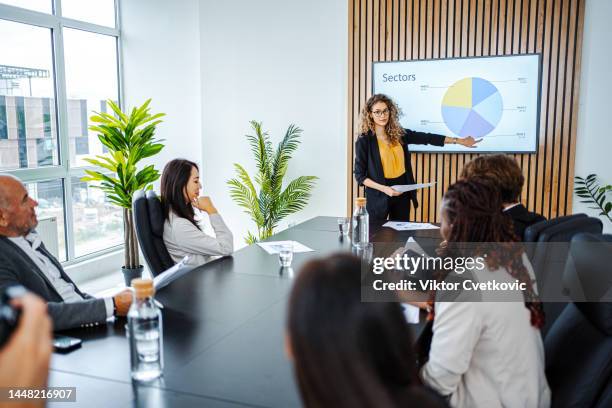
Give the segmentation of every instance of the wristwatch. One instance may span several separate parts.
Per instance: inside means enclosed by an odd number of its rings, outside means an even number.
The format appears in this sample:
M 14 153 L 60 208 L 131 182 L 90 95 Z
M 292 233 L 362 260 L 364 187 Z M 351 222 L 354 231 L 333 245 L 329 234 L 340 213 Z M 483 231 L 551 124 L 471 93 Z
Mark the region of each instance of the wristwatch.
M 454 137 L 453 138 L 452 144 L 453 142 L 453 144 L 457 144 L 458 138 Z

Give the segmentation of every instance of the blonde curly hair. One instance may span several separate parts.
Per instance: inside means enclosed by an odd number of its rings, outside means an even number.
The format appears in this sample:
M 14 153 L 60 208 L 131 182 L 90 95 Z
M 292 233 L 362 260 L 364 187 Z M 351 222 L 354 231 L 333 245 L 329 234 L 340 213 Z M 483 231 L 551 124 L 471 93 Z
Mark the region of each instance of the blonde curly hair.
M 361 135 L 367 134 L 370 131 L 375 132 L 375 125 L 372 116 L 372 109 L 375 104 L 379 102 L 385 103 L 389 112 L 389 119 L 385 127 L 385 131 L 387 136 L 387 142 L 393 145 L 399 143 L 405 132 L 399 121 L 399 117 L 403 114 L 398 107 L 389 97 L 383 94 L 376 94 L 371 96 L 361 110 L 360 117 L 359 131 Z

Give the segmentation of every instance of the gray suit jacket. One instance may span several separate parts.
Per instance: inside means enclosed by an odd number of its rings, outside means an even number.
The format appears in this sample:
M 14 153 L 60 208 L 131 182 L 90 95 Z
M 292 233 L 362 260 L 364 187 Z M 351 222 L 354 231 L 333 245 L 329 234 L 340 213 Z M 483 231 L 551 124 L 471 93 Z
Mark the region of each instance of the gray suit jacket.
M 60 263 L 41 245 L 39 250 L 52 261 L 59 271 L 63 279 L 73 284 L 77 293 L 85 299 L 78 302 L 65 303 L 41 270 L 20 248 L 4 236 L 0 236 L 0 289 L 12 285 L 19 284 L 47 301 L 49 314 L 52 319 L 55 330 L 60 330 L 100 323 L 106 321 L 106 309 L 104 300 L 95 298 L 80 291 L 63 269 Z

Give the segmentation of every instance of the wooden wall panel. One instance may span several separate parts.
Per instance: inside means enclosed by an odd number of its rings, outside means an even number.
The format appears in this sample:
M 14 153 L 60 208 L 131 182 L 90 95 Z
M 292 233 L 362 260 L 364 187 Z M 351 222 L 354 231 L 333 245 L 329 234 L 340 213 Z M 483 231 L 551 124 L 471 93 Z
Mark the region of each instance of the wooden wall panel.
M 581 49 L 584 11 L 584 0 L 349 0 L 348 141 L 349 195 L 347 199 L 347 212 L 352 212 L 355 197 L 364 191 L 356 185 L 353 175 L 354 143 L 357 136 L 360 109 L 371 94 L 372 62 L 536 53 L 542 54 L 542 73 L 539 143 L 536 154 L 517 154 L 513 156 L 523 171 L 526 181 L 522 196 L 523 203 L 531 210 L 536 211 L 549 218 L 571 213 L 576 136 Z M 411 157 L 416 182 L 437 181 L 435 188 L 418 191 L 419 208 L 411 211 L 411 218 L 416 221 L 439 222 L 438 207 L 444 192 L 457 178 L 465 164 L 479 154 L 441 154 L 413 153 Z

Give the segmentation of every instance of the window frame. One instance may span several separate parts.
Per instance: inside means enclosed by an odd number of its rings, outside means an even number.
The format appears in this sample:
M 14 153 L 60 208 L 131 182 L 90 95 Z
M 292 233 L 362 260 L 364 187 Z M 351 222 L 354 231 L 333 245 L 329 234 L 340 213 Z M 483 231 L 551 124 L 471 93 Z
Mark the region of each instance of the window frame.
M 64 230 L 67 260 L 62 264 L 66 266 L 75 264 L 122 249 L 123 243 L 79 257 L 75 257 L 74 220 L 72 206 L 72 178 L 85 176 L 85 170 L 96 168 L 90 166 L 82 167 L 71 167 L 69 149 L 66 80 L 64 58 L 64 47 L 63 34 L 64 28 L 75 29 L 115 37 L 116 42 L 118 95 L 119 106 L 123 109 L 123 95 L 122 52 L 120 24 L 120 0 L 113 0 L 115 9 L 115 28 L 108 27 L 64 17 L 62 16 L 61 7 L 62 0 L 50 0 L 52 4 L 52 14 L 45 13 L 0 3 L 0 19 L 24 24 L 46 28 L 51 30 L 52 64 L 54 71 L 54 85 L 56 105 L 57 141 L 59 164 L 50 166 L 9 170 L 1 170 L 0 174 L 10 174 L 15 176 L 25 183 L 30 183 L 63 179 L 63 198 L 65 226 Z

